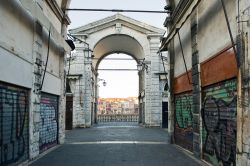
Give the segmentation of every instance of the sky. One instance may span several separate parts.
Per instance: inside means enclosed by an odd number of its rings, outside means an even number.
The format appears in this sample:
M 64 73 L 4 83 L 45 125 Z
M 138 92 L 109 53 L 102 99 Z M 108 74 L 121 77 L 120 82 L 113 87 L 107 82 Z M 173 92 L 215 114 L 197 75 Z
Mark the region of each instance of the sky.
M 101 81 L 97 84 L 99 84 L 99 97 L 104 98 L 111 98 L 109 97 L 116 98 L 137 97 L 138 97 L 139 80 L 138 75 L 138 71 L 103 71 L 99 70 L 98 72 L 98 76 L 100 79 L 104 79 L 107 84 L 106 86 L 103 86 L 103 82 Z M 116 68 L 123 69 L 137 69 L 137 64 L 135 60 L 104 60 L 109 58 L 118 59 L 116 58 L 133 59 L 129 56 L 125 54 L 113 54 L 108 56 L 103 60 L 102 60 L 99 66 L 99 69 L 118 69 Z
M 70 8 L 101 9 L 121 9 L 126 10 L 124 9 L 133 10 L 156 10 L 163 11 L 164 9 L 165 4 L 165 0 L 71 0 L 71 3 Z M 113 12 L 89 12 L 69 11 L 69 16 L 71 20 L 71 24 L 69 27 L 69 29 L 77 28 L 78 27 L 98 20 L 112 15 L 113 15 L 117 14 Z M 166 14 L 142 13 L 120 13 L 122 14 L 143 22 L 147 23 L 154 26 L 164 29 L 163 25 L 165 18 Z
M 139 80 L 138 79 L 138 71 L 98 71 L 99 75 L 99 78 L 103 79 L 107 82 L 107 86 L 103 87 L 102 82 L 99 82 L 99 97 L 108 98 L 112 97 L 113 98 L 137 97 L 139 92 L 138 91 Z M 165 4 L 165 0 L 71 0 L 70 8 L 98 9 L 107 9 L 140 10 L 150 10 L 163 11 Z M 69 16 L 71 20 L 71 23 L 68 28 L 71 29 L 79 27 L 87 24 L 116 14 L 117 13 L 111 12 L 93 12 L 69 11 Z M 167 14 L 143 13 L 120 13 L 137 20 L 151 25 L 160 28 L 165 29 L 163 25 L 166 15 Z M 103 60 L 100 64 L 99 68 L 131 68 L 136 69 L 136 62 L 131 60 L 127 61 L 111 61 Z M 125 55 L 121 54 L 115 54 L 110 57 L 115 58 L 129 58 L 130 56 Z M 110 58 L 109 56 L 106 58 Z

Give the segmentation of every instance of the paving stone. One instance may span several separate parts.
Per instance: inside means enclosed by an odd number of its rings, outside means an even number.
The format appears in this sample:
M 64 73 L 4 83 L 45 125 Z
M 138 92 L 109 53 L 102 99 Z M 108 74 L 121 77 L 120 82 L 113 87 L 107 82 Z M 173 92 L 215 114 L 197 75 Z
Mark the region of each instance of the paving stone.
M 159 128 L 144 128 L 135 123 L 119 122 L 121 123 L 105 123 L 99 124 L 92 128 L 78 129 L 66 132 L 66 142 L 58 148 L 32 163 L 31 166 L 38 166 L 51 165 L 53 162 L 53 166 L 105 166 L 164 166 L 168 165 L 179 166 L 185 165 L 186 166 L 202 165 L 174 145 L 169 144 L 169 136 L 166 130 Z

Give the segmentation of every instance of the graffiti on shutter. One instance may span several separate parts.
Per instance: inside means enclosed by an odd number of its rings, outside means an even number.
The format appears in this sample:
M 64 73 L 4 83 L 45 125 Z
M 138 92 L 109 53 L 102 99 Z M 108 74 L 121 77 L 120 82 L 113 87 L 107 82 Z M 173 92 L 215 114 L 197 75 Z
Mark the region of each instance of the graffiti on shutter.
M 3 166 L 13 164 L 17 164 L 23 161 L 28 159 L 29 134 L 28 121 L 29 114 L 28 109 L 28 92 L 27 90 L 0 83 L 0 165 Z
M 203 101 L 201 113 L 202 113 L 203 125 L 202 137 L 203 145 L 203 158 L 207 161 L 214 165 L 235 165 L 236 155 L 236 115 L 237 95 L 236 97 L 237 92 L 236 79 L 233 79 L 219 83 L 215 85 L 210 86 L 203 89 Z
M 184 94 L 180 95 L 176 95 L 175 98 L 175 128 L 174 133 L 175 143 L 179 145 L 188 150 L 192 151 L 193 147 L 193 132 L 192 121 L 193 117 L 192 104 L 192 95 L 190 94 Z
M 46 94 L 42 94 L 41 98 L 40 113 L 40 132 L 39 136 L 40 136 L 39 142 L 40 152 L 42 152 L 56 145 L 57 144 L 58 136 L 58 97 L 53 95 Z

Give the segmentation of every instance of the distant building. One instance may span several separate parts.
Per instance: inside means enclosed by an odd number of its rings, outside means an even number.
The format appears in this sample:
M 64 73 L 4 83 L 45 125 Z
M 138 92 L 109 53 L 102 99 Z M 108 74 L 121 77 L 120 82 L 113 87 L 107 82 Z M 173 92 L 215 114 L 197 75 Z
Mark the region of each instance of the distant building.
M 130 97 L 128 98 L 100 98 L 98 101 L 98 110 L 97 114 L 138 114 L 138 100 L 135 96 L 134 98 Z

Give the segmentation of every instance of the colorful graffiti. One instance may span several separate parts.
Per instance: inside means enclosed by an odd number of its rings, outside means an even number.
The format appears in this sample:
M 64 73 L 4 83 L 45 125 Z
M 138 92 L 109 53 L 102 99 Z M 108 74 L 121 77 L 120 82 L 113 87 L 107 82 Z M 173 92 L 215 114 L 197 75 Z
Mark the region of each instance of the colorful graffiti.
M 17 163 L 28 159 L 28 101 L 28 91 L 23 89 L 17 88 L 10 86 L 0 85 L 0 165 L 3 166 L 8 165 L 13 163 Z
M 191 151 L 192 151 L 193 143 L 193 132 L 192 121 L 193 117 L 192 106 L 192 95 L 188 94 L 184 95 L 179 95 L 175 97 L 175 139 L 175 143 Z
M 57 112 L 58 108 L 58 104 L 57 97 L 52 95 L 43 94 L 41 98 L 40 113 L 40 120 L 41 118 L 40 125 L 40 132 L 39 136 L 40 136 L 39 142 L 40 146 L 40 152 L 42 152 L 48 149 L 57 144 L 58 137 Z
M 236 165 L 235 161 L 236 159 L 236 106 L 237 102 L 236 89 L 236 80 L 231 80 L 203 89 L 203 95 L 204 96 L 203 101 L 202 116 L 204 128 L 202 133 L 203 143 L 203 158 L 214 165 L 219 165 L 223 164 L 223 166 L 232 165 Z

